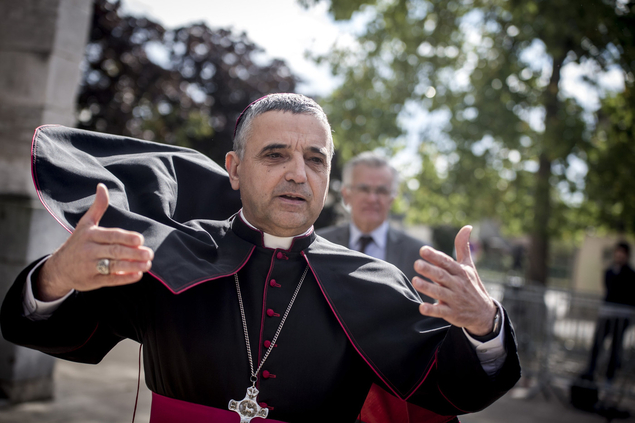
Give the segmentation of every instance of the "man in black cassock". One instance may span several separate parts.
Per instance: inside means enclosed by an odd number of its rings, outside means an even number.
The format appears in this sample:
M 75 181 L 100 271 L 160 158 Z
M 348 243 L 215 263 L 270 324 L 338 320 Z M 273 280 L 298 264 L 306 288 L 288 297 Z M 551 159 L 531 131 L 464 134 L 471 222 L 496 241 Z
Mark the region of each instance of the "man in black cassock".
M 186 421 L 244 422 L 257 421 L 310 422 L 457 421 L 455 416 L 487 407 L 514 385 L 520 374 L 513 331 L 502 307 L 487 294 L 472 263 L 468 244 L 470 227 L 462 228 L 456 239 L 457 260 L 424 246 L 414 268 L 434 284 L 415 277 L 413 284 L 418 291 L 439 301 L 435 304 L 423 304 L 404 275 L 394 266 L 336 245 L 314 234 L 313 225 L 325 202 L 333 148 L 330 127 L 322 109 L 310 99 L 296 94 L 275 94 L 252 103 L 238 120 L 233 150 L 226 157 L 227 176 L 216 165 L 192 150 L 58 127 L 42 127 L 35 133 L 32 157 L 34 182 L 43 205 L 73 234 L 56 252 L 30 265 L 19 276 L 4 301 L 1 318 L 3 334 L 7 340 L 71 360 L 96 364 L 119 341 L 128 337 L 143 344 L 146 383 L 153 393 L 151 423 Z M 231 195 L 230 187 L 241 192 L 242 210 Z

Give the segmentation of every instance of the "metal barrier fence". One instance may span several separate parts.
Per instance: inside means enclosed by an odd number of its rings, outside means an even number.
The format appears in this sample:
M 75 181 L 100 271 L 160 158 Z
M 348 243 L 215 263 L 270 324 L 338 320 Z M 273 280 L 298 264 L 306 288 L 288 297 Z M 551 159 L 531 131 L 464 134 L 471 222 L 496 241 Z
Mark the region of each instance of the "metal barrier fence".
M 617 403 L 623 399 L 635 399 L 635 323 L 629 326 L 629 322 L 635 322 L 635 308 L 607 305 L 597 296 L 564 290 L 530 286 L 520 286 L 486 283 L 487 288 L 491 295 L 504 305 L 516 330 L 521 363 L 525 380 L 531 380 L 533 393 L 556 393 L 564 400 L 569 387 L 587 370 L 597 331 L 624 335 L 619 367 L 610 383 L 605 376 L 609 365 L 611 346 L 611 336 L 607 336 L 601 344 L 595 374 L 602 398 L 608 401 Z

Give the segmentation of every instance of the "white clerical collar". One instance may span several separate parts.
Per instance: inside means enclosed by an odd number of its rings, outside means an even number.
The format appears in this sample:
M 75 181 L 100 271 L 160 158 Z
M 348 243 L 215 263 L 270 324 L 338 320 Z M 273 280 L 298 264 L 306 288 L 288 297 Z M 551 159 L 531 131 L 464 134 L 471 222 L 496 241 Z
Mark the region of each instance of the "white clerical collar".
M 387 233 L 389 228 L 389 224 L 387 220 L 379 226 L 376 229 L 369 233 L 363 233 L 351 220 L 350 227 L 350 240 L 352 242 L 348 245 L 357 245 L 360 237 L 365 235 L 373 237 L 373 242 L 378 245 L 379 249 L 385 250 L 387 239 Z
M 272 249 L 282 249 L 286 250 L 290 248 L 292 244 L 295 237 L 280 237 L 269 234 L 257 228 L 248 221 L 244 215 L 242 208 L 240 211 L 240 216 L 245 223 L 252 228 L 259 231 L 263 232 L 263 237 L 264 247 Z M 297 236 L 305 236 L 309 234 L 313 231 L 313 225 L 304 233 Z

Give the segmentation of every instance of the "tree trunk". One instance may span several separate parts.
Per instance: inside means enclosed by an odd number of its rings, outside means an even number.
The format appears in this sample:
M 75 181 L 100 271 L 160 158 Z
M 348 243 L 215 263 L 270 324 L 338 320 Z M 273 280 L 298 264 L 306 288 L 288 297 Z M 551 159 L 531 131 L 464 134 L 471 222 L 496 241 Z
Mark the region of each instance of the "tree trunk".
M 558 113 L 560 105 L 558 98 L 561 66 L 566 57 L 566 49 L 557 58 L 554 54 L 552 74 L 549 85 L 544 93 L 545 117 L 545 130 L 541 144 L 541 152 L 539 156 L 539 167 L 536 177 L 534 200 L 534 218 L 529 251 L 529 266 L 526 273 L 528 283 L 533 284 L 546 285 L 548 277 L 548 264 L 550 235 L 549 224 L 552 210 L 550 176 L 551 178 L 551 165 L 554 158 L 552 153 L 562 134 L 558 134 Z
M 549 221 L 551 213 L 551 192 L 549 179 L 551 175 L 551 162 L 546 153 L 542 153 L 539 159 L 539 169 L 536 175 L 536 180 L 534 212 L 534 226 L 531 235 L 531 241 L 529 255 L 529 266 L 527 270 L 527 279 L 530 284 L 535 284 L 546 285 L 548 274 L 549 232 Z

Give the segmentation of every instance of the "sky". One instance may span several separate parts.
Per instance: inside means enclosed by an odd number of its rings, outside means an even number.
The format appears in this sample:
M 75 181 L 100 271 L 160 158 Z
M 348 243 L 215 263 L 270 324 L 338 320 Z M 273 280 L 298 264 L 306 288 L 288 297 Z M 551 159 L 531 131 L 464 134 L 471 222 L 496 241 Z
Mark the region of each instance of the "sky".
M 246 32 L 250 40 L 264 49 L 268 58 L 277 58 L 285 60 L 295 74 L 304 80 L 297 88 L 297 92 L 309 95 L 328 95 L 337 85 L 337 80 L 333 78 L 326 66 L 319 67 L 311 60 L 304 57 L 307 50 L 315 54 L 325 53 L 336 41 L 345 42 L 350 38 L 349 31 L 350 25 L 335 23 L 328 14 L 326 1 L 305 9 L 298 4 L 297 0 L 157 0 L 122 0 L 124 10 L 134 15 L 145 16 L 157 21 L 167 28 L 173 28 L 195 22 L 203 21 L 212 28 L 231 28 L 236 32 Z

